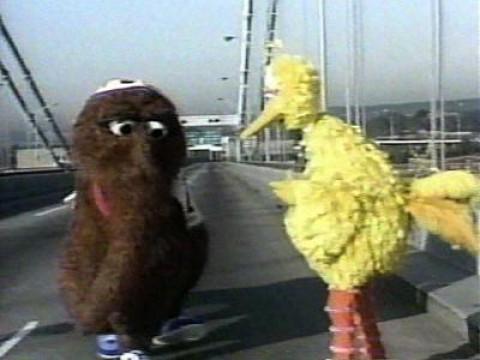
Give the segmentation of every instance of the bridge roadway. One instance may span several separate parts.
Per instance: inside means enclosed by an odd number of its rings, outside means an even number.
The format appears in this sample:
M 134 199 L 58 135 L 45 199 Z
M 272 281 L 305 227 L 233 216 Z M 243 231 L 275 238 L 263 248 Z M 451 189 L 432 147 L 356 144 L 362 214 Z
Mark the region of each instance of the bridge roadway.
M 245 183 L 226 172 L 223 163 L 190 166 L 187 174 L 194 197 L 206 220 L 211 234 L 210 260 L 205 275 L 188 299 L 186 311 L 204 314 L 209 320 L 210 335 L 201 342 L 182 347 L 162 349 L 153 359 L 174 360 L 200 359 L 289 360 L 316 360 L 328 357 L 328 321 L 322 310 L 326 295 L 325 286 L 318 280 L 291 246 L 282 229 L 282 210 L 273 198 L 254 191 Z M 15 360 L 85 360 L 95 358 L 93 336 L 83 336 L 75 330 L 64 312 L 56 290 L 55 279 L 57 256 L 62 241 L 66 234 L 71 214 L 70 208 L 59 205 L 0 220 L 0 354 L 13 345 L 11 339 L 18 330 L 29 324 L 34 330 L 18 338 L 19 342 L 0 358 Z M 466 345 L 466 341 L 432 316 L 422 312 L 399 297 L 390 281 L 383 281 L 381 287 L 381 326 L 391 359 L 414 360 L 478 359 Z

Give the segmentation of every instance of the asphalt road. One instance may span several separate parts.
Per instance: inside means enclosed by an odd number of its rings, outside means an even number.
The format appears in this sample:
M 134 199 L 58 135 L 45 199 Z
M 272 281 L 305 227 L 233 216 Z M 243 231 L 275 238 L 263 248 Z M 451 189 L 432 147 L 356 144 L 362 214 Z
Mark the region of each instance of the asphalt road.
M 267 360 L 315 360 L 328 358 L 328 321 L 322 309 L 326 298 L 325 286 L 309 269 L 290 244 L 282 229 L 282 215 L 284 210 L 269 196 L 254 191 L 247 184 L 223 171 L 222 163 L 192 166 L 186 174 L 197 205 L 205 218 L 211 235 L 210 258 L 206 273 L 189 298 L 185 311 L 206 316 L 210 333 L 204 340 L 187 346 L 162 349 L 153 359 L 173 360 L 202 359 Z M 55 286 L 56 268 L 59 251 L 68 230 L 71 213 L 68 207 L 58 205 L 1 220 L 0 225 L 0 358 L 18 360 L 86 360 L 95 358 L 94 338 L 77 332 L 64 311 Z M 460 335 L 452 331 L 441 321 L 405 302 L 394 287 L 395 282 L 386 280 L 378 287 L 381 327 L 390 359 L 415 360 L 480 359 L 480 355 L 474 355 Z M 31 332 L 25 331 L 19 342 L 13 345 L 10 339 L 25 326 L 33 328 Z M 9 347 L 5 355 L 1 355 Z

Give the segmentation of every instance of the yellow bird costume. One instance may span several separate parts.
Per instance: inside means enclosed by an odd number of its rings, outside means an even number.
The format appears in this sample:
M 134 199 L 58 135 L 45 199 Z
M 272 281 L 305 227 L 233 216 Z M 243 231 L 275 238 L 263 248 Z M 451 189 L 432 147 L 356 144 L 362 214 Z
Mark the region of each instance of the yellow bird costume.
M 243 138 L 253 135 L 274 121 L 281 120 L 287 129 L 303 129 L 307 163 L 305 170 L 295 179 L 272 183 L 273 190 L 289 207 L 285 220 L 286 229 L 294 245 L 306 259 L 310 267 L 328 283 L 332 292 L 327 309 L 331 312 L 334 336 L 331 348 L 337 359 L 383 359 L 385 355 L 365 289 L 372 278 L 394 271 L 406 253 L 408 236 L 412 217 L 426 229 L 473 252 L 479 252 L 479 243 L 473 222 L 471 206 L 480 195 L 480 181 L 473 175 L 464 171 L 443 172 L 406 184 L 397 177 L 386 155 L 373 143 L 365 138 L 358 129 L 333 116 L 319 112 L 318 103 L 320 89 L 318 74 L 312 65 L 299 57 L 281 55 L 272 62 L 270 83 L 278 95 L 270 101 L 259 118 L 241 133 Z M 358 336 L 364 339 L 358 348 Z M 339 316 L 343 312 L 351 315 Z

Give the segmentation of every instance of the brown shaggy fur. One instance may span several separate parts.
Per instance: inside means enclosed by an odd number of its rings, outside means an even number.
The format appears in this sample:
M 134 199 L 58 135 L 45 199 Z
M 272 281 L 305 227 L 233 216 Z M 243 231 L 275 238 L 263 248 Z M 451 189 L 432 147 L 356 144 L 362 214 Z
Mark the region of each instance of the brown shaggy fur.
M 75 124 L 73 151 L 75 161 L 79 169 L 76 177 L 77 199 L 72 234 L 61 263 L 60 286 L 70 313 L 85 332 L 104 333 L 114 332 L 124 335 L 128 347 L 144 347 L 156 333 L 164 320 L 178 315 L 183 300 L 188 291 L 197 281 L 203 269 L 206 253 L 206 234 L 201 231 L 194 234 L 187 228 L 182 206 L 172 195 L 172 184 L 185 156 L 185 140 L 174 105 L 165 97 L 153 91 L 137 92 L 123 90 L 90 97 Z M 137 125 L 132 133 L 124 136 L 116 136 L 103 124 L 110 119 L 135 119 Z M 106 195 L 111 211 L 109 217 L 102 214 L 92 195 L 92 187 L 95 182 Z M 144 127 L 145 121 L 160 121 L 168 128 L 168 136 L 159 139 L 149 136 Z

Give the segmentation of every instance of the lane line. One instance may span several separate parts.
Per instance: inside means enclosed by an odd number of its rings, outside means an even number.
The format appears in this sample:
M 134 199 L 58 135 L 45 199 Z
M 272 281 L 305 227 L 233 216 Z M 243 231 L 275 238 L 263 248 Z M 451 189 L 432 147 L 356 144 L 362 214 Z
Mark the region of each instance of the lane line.
M 190 185 L 191 185 L 202 175 L 208 172 L 207 171 L 204 167 L 205 166 L 201 166 L 192 171 L 192 173 L 187 175 L 187 177 L 186 182 Z
M 8 352 L 27 336 L 32 331 L 37 327 L 39 322 L 37 321 L 30 321 L 11 338 L 3 343 L 0 347 L 0 358 L 4 357 Z
M 69 206 L 70 205 L 66 204 L 64 205 L 58 206 L 54 208 L 42 211 L 34 214 L 34 216 L 42 216 L 58 211 L 63 209 Z

